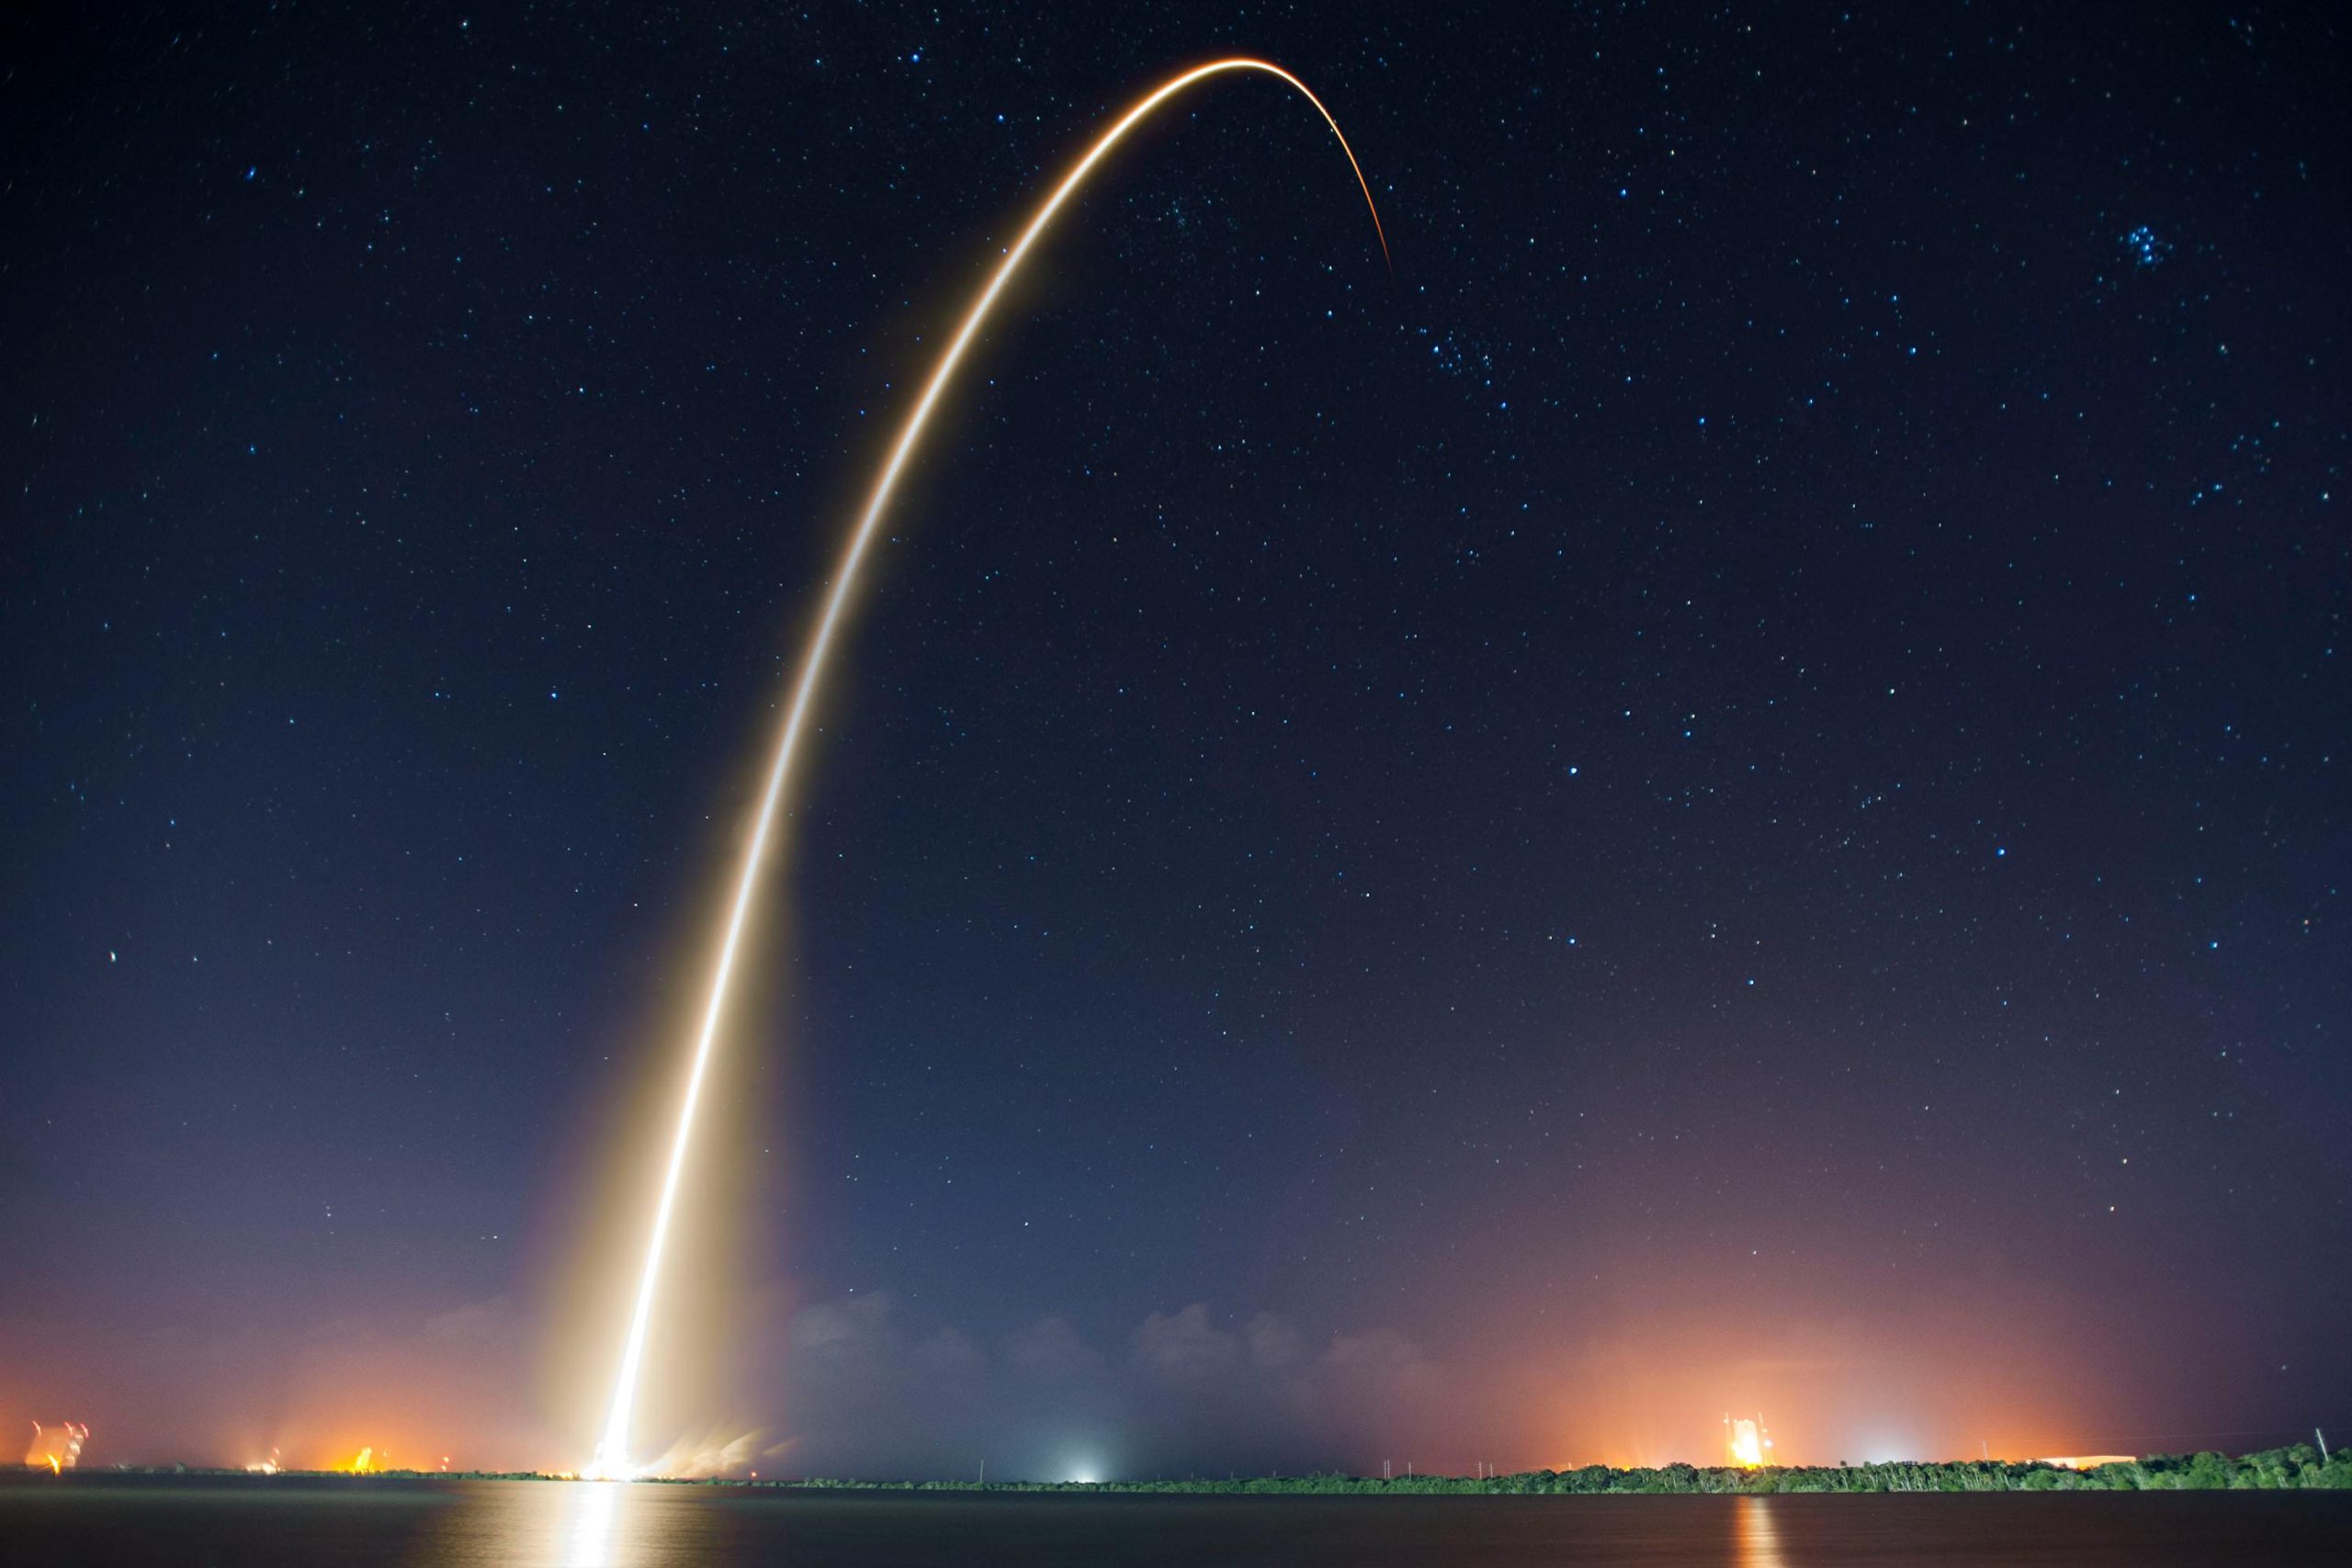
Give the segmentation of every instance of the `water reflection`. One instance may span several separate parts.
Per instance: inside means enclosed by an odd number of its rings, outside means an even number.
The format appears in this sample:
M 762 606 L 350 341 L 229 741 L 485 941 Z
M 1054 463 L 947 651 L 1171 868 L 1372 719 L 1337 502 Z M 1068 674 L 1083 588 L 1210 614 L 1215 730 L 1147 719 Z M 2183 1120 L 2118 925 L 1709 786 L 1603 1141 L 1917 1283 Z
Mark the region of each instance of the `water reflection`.
M 834 1568 L 1024 1568 L 1048 1563 L 1109 1568 L 1250 1562 L 1262 1568 L 1423 1568 L 1441 1563 L 1543 1563 L 1556 1568 L 2012 1568 L 2028 1562 L 2081 1568 L 2146 1568 L 2149 1563 L 2337 1568 L 2352 1563 L 2352 1499 L 2341 1495 L 2261 1493 L 2093 1494 L 2063 1500 L 2012 1495 L 1808 1497 L 1509 1497 L 1468 1507 L 1449 1497 L 1135 1497 L 752 1491 L 695 1485 L 427 1480 L 318 1483 L 88 1474 L 84 1484 L 0 1484 L 0 1561 L 35 1562 L 227 1562 L 260 1568 L 550 1568 L 597 1562 L 618 1568 L 750 1568 L 755 1564 L 828 1564 Z
M 674 1495 L 678 1489 L 623 1482 L 544 1482 L 473 1483 L 460 1487 L 418 1543 L 415 1568 L 662 1568 L 694 1561 L 694 1550 L 671 1551 L 664 1540 L 684 1524 L 684 1540 L 692 1541 L 698 1520 L 677 1505 L 695 1501 Z
M 1769 1498 L 1760 1496 L 1739 1497 L 1735 1520 L 1735 1563 L 1737 1568 L 1792 1568 L 1790 1560 L 1783 1556 Z
M 584 1482 L 568 1484 L 564 1489 L 569 1495 L 564 1515 L 559 1560 L 564 1568 L 618 1568 L 613 1556 L 614 1527 L 629 1483 L 622 1482 Z

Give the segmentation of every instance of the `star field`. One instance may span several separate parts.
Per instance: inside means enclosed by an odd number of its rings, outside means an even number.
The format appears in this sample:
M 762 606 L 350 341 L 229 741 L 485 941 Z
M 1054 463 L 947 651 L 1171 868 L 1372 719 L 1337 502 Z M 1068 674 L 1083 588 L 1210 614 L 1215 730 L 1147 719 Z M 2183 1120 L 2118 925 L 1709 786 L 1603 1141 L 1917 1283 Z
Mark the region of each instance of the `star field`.
M 313 1392 L 242 1325 L 399 1337 L 481 1306 L 487 1364 L 560 1321 L 586 1190 L 672 1058 L 725 863 L 842 526 L 967 291 L 1091 129 L 1167 67 L 1242 48 L 1300 73 L 1355 145 L 1396 251 L 1392 278 L 1321 121 L 1263 82 L 1203 89 L 1078 201 L 983 343 L 895 514 L 829 697 L 724 1085 L 741 1135 L 708 1190 L 771 1313 L 740 1334 L 761 1412 L 847 1469 L 935 1466 L 920 1422 L 859 1435 L 808 1347 L 870 1333 L 878 1363 L 952 1342 L 996 1367 L 1157 1366 L 1167 1346 L 1356 1343 L 1443 1375 L 1414 1420 L 1498 1434 L 1511 1463 L 1709 1438 L 1724 1400 L 1767 1403 L 1792 1453 L 2046 1440 L 2049 1452 L 2346 1419 L 2347 761 L 2343 38 L 2324 10 L 1373 9 L 474 11 L 433 6 L 23 20 L 6 91 L 3 650 L 12 689 L 0 1111 L 15 1293 L 0 1341 L 28 1397 L 97 1411 L 121 1458 L 187 1455 L 303 1412 Z M 1122 1431 L 1137 1463 L 1359 1462 L 1379 1411 L 1232 1434 L 1244 1401 L 1204 1383 L 1164 1428 Z M 473 1383 L 484 1448 L 541 1446 L 549 1417 L 511 1370 Z M 1626 1371 L 1682 1348 L 1667 1394 Z M 1011 1419 L 983 1394 L 940 1422 Z

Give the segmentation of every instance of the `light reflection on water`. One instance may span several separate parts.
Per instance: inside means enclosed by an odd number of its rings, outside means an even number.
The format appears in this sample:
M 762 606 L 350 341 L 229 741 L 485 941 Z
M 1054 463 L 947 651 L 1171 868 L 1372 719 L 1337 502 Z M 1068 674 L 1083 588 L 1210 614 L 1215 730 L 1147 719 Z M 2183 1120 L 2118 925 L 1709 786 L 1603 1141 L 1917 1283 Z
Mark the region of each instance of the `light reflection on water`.
M 1762 1496 L 1739 1497 L 1735 1520 L 1735 1568 L 1792 1568 L 1789 1559 L 1783 1556 L 1770 1501 Z
M 568 1499 L 566 1528 L 563 1532 L 561 1561 L 565 1568 L 617 1568 L 611 1558 L 615 1520 L 622 1504 L 621 1495 L 628 1488 L 623 1482 L 592 1482 L 576 1483 L 565 1489 L 577 1495 Z
M 1567 1568 L 2239 1568 L 2249 1562 L 2303 1568 L 2352 1564 L 2352 1497 L 2342 1494 L 1962 1495 L 1736 1497 L 1159 1497 L 1076 1495 L 827 1494 L 650 1483 L 489 1482 L 334 1487 L 0 1487 L 0 1561 L 17 1545 L 42 1545 L 25 1560 L 99 1563 L 207 1561 L 283 1568 L 700 1568 L 775 1562 L 844 1568 L 1030 1568 L 1047 1562 L 1113 1568 L 1246 1562 L 1266 1568 L 1474 1568 L 1503 1562 Z
M 689 1512 L 697 1499 L 667 1487 L 626 1482 L 497 1483 L 473 1492 L 436 1519 L 437 1527 L 420 1540 L 413 1562 L 422 1568 L 662 1568 L 694 1561 L 695 1520 L 673 1517 L 665 1529 L 663 1516 Z

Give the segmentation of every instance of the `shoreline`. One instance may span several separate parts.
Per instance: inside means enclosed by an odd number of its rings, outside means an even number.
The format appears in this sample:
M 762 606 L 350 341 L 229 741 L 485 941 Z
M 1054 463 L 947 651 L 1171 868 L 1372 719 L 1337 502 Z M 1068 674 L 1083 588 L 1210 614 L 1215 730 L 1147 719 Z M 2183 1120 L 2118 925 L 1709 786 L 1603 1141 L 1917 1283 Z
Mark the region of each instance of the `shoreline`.
M 2154 1455 L 2078 1470 L 2038 1461 L 1974 1461 L 1824 1466 L 1702 1467 L 1682 1464 L 1622 1470 L 1599 1465 L 1478 1477 L 1417 1475 L 1387 1478 L 1329 1472 L 1281 1476 L 1098 1481 L 865 1480 L 821 1477 L 644 1477 L 639 1484 L 831 1495 L 1169 1496 L 1443 1496 L 1847 1495 L 2222 1491 L 2352 1491 L 2352 1452 L 2339 1450 L 2324 1459 L 2306 1445 L 2233 1457 L 2220 1454 Z M 331 1490 L 489 1481 L 562 1483 L 578 1477 L 529 1471 L 280 1471 L 269 1473 L 185 1464 L 48 1470 L 28 1467 L 0 1473 L 0 1485 L 74 1487 L 164 1482 L 201 1486 Z

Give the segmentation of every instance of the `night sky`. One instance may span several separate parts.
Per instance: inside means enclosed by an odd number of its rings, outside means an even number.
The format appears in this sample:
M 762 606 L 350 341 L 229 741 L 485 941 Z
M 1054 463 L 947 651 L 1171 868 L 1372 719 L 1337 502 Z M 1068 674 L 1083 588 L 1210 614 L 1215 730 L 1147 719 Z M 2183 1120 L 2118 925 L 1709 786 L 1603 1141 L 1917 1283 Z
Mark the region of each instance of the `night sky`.
M 1263 76 L 1198 88 L 1076 203 L 971 362 L 876 555 L 748 962 L 757 985 L 730 1035 L 639 1438 L 788 1472 L 1016 1475 L 1714 1459 L 1724 1412 L 1761 1412 L 1791 1460 L 2258 1448 L 2352 1420 L 2352 611 L 2346 36 L 2327 7 L 280 7 L 20 16 L 0 36 L 0 1422 L 86 1420 L 89 1461 L 325 1462 L 369 1442 L 406 1461 L 566 1467 L 587 1458 L 729 865 L 820 586 L 884 443 L 961 305 L 1052 175 L 1125 102 L 1181 64 L 1245 50 L 1298 72 L 1362 157 L 1396 253 L 1389 275 L 1345 161 L 1309 106 Z

